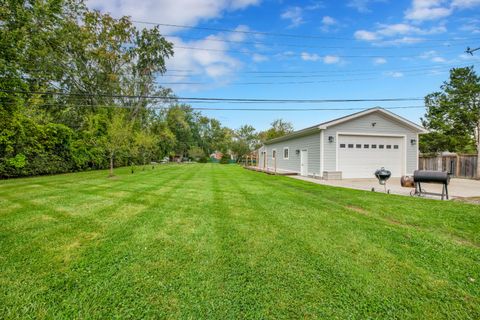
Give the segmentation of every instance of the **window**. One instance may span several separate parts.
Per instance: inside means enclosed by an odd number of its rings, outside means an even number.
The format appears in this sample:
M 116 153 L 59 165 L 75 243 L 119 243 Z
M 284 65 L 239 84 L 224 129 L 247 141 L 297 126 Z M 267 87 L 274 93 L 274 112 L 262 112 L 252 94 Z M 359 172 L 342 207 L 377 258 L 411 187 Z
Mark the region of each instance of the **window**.
M 348 144 L 348 148 L 353 148 L 355 146 L 352 144 Z
M 399 145 L 394 145 L 394 149 L 399 149 Z
M 380 144 L 379 147 L 379 149 L 384 149 L 384 145 Z
M 376 149 L 377 147 L 377 145 L 376 144 L 372 144 L 371 147 L 372 149 Z
M 369 144 L 364 144 L 363 148 L 364 146 L 364 149 L 368 149 L 369 148 Z
M 340 148 L 345 148 L 347 146 L 344 144 L 340 144 Z
M 275 159 L 276 157 L 276 150 L 273 150 L 272 153 L 272 158 Z
M 288 148 L 284 148 L 283 151 L 284 155 L 283 153 L 283 158 L 285 159 L 289 159 L 289 148 L 287 147 Z
M 386 149 L 391 149 L 393 147 L 390 145 L 386 145 Z
M 356 144 L 356 148 L 361 148 L 363 146 L 360 144 Z

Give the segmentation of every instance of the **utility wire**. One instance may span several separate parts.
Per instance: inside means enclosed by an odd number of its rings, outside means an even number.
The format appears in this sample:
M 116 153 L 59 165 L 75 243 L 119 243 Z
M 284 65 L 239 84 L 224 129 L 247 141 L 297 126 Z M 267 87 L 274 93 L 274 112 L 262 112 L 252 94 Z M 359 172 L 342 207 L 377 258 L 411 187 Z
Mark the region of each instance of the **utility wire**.
M 110 94 L 73 93 L 56 91 L 33 91 L 11 90 L 0 89 L 0 92 L 9 93 L 27 94 L 50 95 L 77 96 L 92 97 L 124 98 L 132 98 L 137 99 L 141 98 L 148 99 L 180 100 L 203 101 L 224 101 L 247 102 L 268 102 L 275 103 L 279 102 L 288 103 L 337 103 L 342 102 L 346 103 L 353 102 L 382 102 L 405 101 L 423 101 L 423 98 L 414 97 L 412 98 L 382 98 L 360 99 L 275 99 L 253 98 L 220 98 L 212 97 L 214 98 L 202 97 L 178 97 L 170 96 L 148 95 L 132 95 Z
M 226 28 L 204 27 L 187 25 L 171 24 L 162 23 L 147 21 L 136 20 L 132 20 L 133 23 L 160 26 L 177 28 L 182 29 L 194 29 L 199 30 L 214 31 L 245 34 L 259 35 L 272 36 L 285 37 L 307 39 L 321 39 L 344 40 L 359 40 L 354 38 L 348 37 L 340 37 L 328 36 L 310 35 L 298 34 L 284 33 L 266 32 L 262 31 L 242 30 L 230 29 Z M 473 38 L 455 39 L 429 39 L 425 41 L 428 41 L 442 42 L 447 41 L 464 41 L 480 39 L 479 37 L 471 37 Z
M 208 107 L 193 107 L 189 106 L 189 108 L 193 110 L 206 111 L 256 111 L 260 112 L 277 111 L 275 112 L 282 111 L 290 112 L 299 111 L 345 111 L 364 110 L 369 109 L 364 107 L 338 108 L 270 108 L 230 108 Z M 76 104 L 72 105 L 46 104 L 39 104 L 38 107 L 86 107 L 107 108 L 111 108 L 132 109 L 133 107 L 122 105 L 105 104 L 105 105 L 100 104 L 92 105 L 85 104 L 81 105 Z M 398 109 L 415 109 L 426 108 L 422 105 L 413 105 L 411 106 L 407 106 L 385 107 L 383 109 L 393 110 Z M 171 106 L 158 106 L 155 105 L 151 106 L 147 106 L 147 109 L 162 110 L 167 110 L 171 108 Z
M 285 43 L 268 42 L 260 41 L 254 41 L 230 40 L 226 39 L 197 37 L 183 35 L 181 36 L 175 36 L 167 35 L 163 37 L 174 39 L 173 38 L 196 40 L 210 42 L 231 43 L 236 44 L 259 45 L 264 45 L 268 47 L 276 46 L 279 47 L 298 48 L 321 49 L 335 49 L 358 50 L 398 50 L 398 46 L 385 46 L 381 47 L 365 46 L 336 46 L 314 45 L 303 44 Z M 438 43 L 437 45 L 419 46 L 412 46 L 410 45 L 403 48 L 407 49 L 424 49 L 439 48 Z M 448 48 L 464 46 L 465 43 L 469 43 L 469 40 L 465 40 L 463 43 L 451 44 L 440 46 Z

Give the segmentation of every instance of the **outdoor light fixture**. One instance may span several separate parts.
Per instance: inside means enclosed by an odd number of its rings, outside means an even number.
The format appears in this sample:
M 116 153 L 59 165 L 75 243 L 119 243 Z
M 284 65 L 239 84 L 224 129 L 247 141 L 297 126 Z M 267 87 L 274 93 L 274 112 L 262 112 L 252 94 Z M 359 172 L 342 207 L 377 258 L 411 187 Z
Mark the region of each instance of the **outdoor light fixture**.
M 376 123 L 377 122 L 372 122 L 371 126 L 372 124 L 372 127 L 375 127 Z
M 299 155 L 300 154 L 300 150 L 298 149 L 296 150 L 295 151 L 296 155 Z
M 411 139 L 410 143 L 411 141 L 411 145 L 416 145 L 417 142 L 416 139 Z
M 333 136 L 329 136 L 328 139 L 328 140 L 330 143 L 334 142 L 334 137 Z

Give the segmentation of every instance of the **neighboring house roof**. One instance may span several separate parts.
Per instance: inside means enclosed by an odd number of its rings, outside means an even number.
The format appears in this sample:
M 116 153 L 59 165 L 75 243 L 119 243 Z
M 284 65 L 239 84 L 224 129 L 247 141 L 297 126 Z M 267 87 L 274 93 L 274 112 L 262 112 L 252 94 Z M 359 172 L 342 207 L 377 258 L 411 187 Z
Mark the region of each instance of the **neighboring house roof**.
M 265 142 L 265 144 L 269 144 L 291 139 L 292 138 L 299 137 L 311 134 L 345 122 L 347 122 L 372 113 L 378 112 L 389 118 L 406 126 L 413 129 L 419 133 L 427 133 L 426 129 L 415 123 L 400 116 L 385 109 L 378 107 L 368 109 L 332 120 L 325 122 L 300 130 L 291 133 L 284 136 L 272 139 Z

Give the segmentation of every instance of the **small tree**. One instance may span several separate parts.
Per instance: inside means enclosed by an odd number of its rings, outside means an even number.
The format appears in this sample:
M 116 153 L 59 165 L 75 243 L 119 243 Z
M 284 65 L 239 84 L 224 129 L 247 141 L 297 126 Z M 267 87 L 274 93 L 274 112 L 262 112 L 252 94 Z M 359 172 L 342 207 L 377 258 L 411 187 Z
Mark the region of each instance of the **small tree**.
M 158 140 L 156 136 L 145 130 L 137 132 L 135 136 L 135 144 L 138 149 L 138 152 L 141 159 L 144 171 L 147 160 L 151 161 L 152 156 L 155 152 L 157 148 L 158 144 Z
M 194 146 L 190 148 L 188 152 L 189 157 L 190 157 L 197 161 L 200 159 L 205 158 L 205 153 L 200 147 Z
M 450 71 L 450 79 L 441 86 L 441 92 L 436 92 L 425 97 L 425 103 L 427 107 L 427 113 L 422 121 L 424 126 L 433 132 L 425 138 L 432 139 L 436 137 L 436 143 L 434 144 L 438 150 L 421 150 L 424 151 L 465 151 L 476 148 L 477 154 L 477 177 L 480 177 L 480 78 L 474 71 L 473 67 L 468 67 L 464 68 L 455 68 Z
M 107 128 L 105 144 L 105 149 L 108 155 L 110 163 L 110 171 L 109 175 L 113 176 L 114 159 L 117 157 L 120 152 L 128 148 L 130 144 L 132 129 L 132 124 L 128 121 L 126 119 L 125 115 L 121 113 L 115 113 L 108 124 L 107 123 Z

